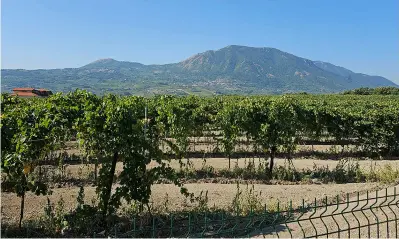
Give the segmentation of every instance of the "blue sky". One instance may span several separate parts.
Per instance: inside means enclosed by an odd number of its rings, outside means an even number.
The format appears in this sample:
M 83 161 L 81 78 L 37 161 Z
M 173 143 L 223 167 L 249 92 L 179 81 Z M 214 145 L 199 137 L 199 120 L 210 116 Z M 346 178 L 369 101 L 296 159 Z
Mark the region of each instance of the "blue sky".
M 79 67 L 100 58 L 111 58 L 148 64 L 158 64 L 178 62 L 194 54 L 208 50 L 214 50 L 230 45 L 240 45 L 266 47 L 273 47 L 308 59 L 326 61 L 358 72 L 383 76 L 399 84 L 399 0 L 240 0 L 149 0 L 145 1 L 127 0 L 2 0 L 1 18 L 2 48 L 2 68 L 23 68 L 27 69 Z

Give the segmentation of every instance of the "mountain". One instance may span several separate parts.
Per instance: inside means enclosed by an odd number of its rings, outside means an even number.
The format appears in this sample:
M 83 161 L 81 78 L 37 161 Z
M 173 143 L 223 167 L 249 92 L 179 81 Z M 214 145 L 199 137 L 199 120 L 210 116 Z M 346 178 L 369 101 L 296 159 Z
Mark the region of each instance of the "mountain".
M 359 73 L 355 73 L 347 69 L 325 62 L 308 60 L 273 48 L 260 48 L 232 45 L 221 49 L 200 53 L 178 63 L 162 65 L 145 65 L 133 62 L 119 61 L 110 58 L 98 60 L 79 68 L 40 70 L 2 69 L 2 91 L 10 91 L 15 87 L 25 87 L 46 88 L 56 91 L 69 91 L 77 88 L 84 89 L 100 94 L 109 93 L 146 95 L 161 94 L 197 94 L 201 95 L 222 94 L 269 94 L 294 92 L 329 93 L 363 87 L 398 86 L 384 77 L 376 76 L 371 76 Z

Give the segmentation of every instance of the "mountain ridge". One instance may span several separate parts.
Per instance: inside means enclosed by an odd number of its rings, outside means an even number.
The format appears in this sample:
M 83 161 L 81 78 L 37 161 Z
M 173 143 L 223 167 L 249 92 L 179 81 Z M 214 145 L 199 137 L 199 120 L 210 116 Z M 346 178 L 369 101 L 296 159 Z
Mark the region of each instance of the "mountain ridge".
M 211 94 L 273 94 L 299 92 L 320 93 L 332 93 L 362 87 L 397 86 L 396 84 L 381 76 L 371 76 L 360 73 L 356 73 L 343 67 L 326 62 L 309 60 L 275 48 L 267 47 L 251 47 L 235 45 L 230 45 L 220 49 L 202 52 L 176 63 L 160 65 L 147 65 L 136 62 L 120 61 L 110 58 L 102 58 L 77 68 L 26 70 L 20 70 L 2 69 L 2 91 L 8 91 L 15 87 L 33 86 L 47 88 L 57 91 L 68 91 L 80 88 L 101 94 L 107 93 L 149 95 L 156 94 L 198 94 L 202 95 Z

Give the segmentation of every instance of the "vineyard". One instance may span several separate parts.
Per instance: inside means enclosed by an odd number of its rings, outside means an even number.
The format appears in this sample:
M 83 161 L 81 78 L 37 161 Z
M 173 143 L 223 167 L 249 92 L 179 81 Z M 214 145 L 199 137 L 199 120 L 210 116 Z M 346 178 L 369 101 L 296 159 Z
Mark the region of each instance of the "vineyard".
M 125 232 L 132 226 L 133 217 L 144 225 L 153 225 L 150 220 L 164 221 L 165 207 L 161 213 L 152 206 L 154 196 L 159 201 L 164 200 L 163 195 L 157 195 L 157 187 L 168 187 L 171 194 L 178 194 L 195 206 L 182 209 L 173 209 L 176 214 L 178 226 L 185 224 L 187 213 L 222 211 L 227 217 L 251 215 L 262 209 L 265 203 L 254 187 L 248 186 L 246 191 L 242 192 L 243 185 L 257 185 L 265 195 L 276 185 L 290 186 L 289 191 L 299 192 L 301 187 L 328 187 L 335 193 L 357 193 L 363 189 L 351 189 L 349 183 L 360 185 L 368 190 L 374 189 L 397 182 L 399 175 L 397 160 L 399 156 L 399 97 L 395 95 L 314 95 L 250 96 L 189 97 L 159 96 L 151 98 L 112 95 L 100 96 L 80 90 L 66 94 L 56 94 L 48 98 L 24 99 L 1 94 L 1 119 L 2 219 L 5 196 L 11 204 L 18 196 L 17 220 L 2 223 L 2 233 L 7 233 L 11 236 L 107 236 L 116 231 Z M 223 208 L 209 205 L 208 188 L 200 186 L 209 184 L 216 188 L 229 187 L 237 192 L 231 205 L 226 204 Z M 24 219 L 24 212 L 29 209 L 29 197 L 39 198 L 46 206 L 41 219 Z M 73 190 L 77 204 L 67 212 L 62 210 L 64 199 L 55 206 L 50 202 L 50 194 L 59 192 L 64 195 Z M 90 205 L 84 197 L 90 190 L 95 199 Z M 309 167 L 299 166 L 307 160 L 321 161 Z M 348 185 L 345 191 L 332 189 L 338 184 Z M 86 228 L 81 225 L 90 222 L 93 229 Z M 326 198 L 335 196 L 327 193 L 329 189 L 325 188 Z M 139 235 L 145 237 L 153 236 L 145 233 Z M 381 167 L 368 166 L 384 163 Z M 30 228 L 32 235 L 25 231 Z

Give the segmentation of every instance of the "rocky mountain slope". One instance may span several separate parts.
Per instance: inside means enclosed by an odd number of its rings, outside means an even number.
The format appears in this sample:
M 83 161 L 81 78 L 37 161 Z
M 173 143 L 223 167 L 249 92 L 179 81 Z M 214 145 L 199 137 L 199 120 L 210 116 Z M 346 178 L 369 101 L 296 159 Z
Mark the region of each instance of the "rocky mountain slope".
M 378 76 L 371 76 L 359 73 L 355 73 L 347 69 L 329 63 L 309 60 L 272 48 L 260 48 L 232 45 L 216 51 L 208 51 L 200 53 L 178 63 L 162 65 L 144 65 L 139 63 L 119 61 L 112 59 L 101 59 L 79 68 L 73 68 L 41 70 L 2 69 L 2 91 L 10 91 L 15 87 L 25 87 L 46 88 L 56 91 L 70 91 L 78 88 L 85 89 L 100 94 L 109 93 L 147 95 L 160 94 L 197 94 L 201 95 L 224 94 L 269 94 L 295 92 L 324 93 L 330 93 L 362 87 L 397 86 L 397 85 L 385 78 Z

